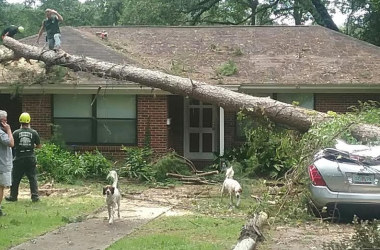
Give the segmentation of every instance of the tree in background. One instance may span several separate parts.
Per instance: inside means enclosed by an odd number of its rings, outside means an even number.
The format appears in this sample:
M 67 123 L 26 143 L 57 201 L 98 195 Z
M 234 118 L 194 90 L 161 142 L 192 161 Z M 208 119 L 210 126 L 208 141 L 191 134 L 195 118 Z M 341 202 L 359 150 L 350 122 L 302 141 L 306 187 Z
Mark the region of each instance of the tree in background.
M 44 15 L 44 9 L 49 8 L 58 10 L 64 17 L 63 25 L 78 26 L 141 25 L 258 25 L 288 24 L 303 25 L 307 23 L 315 23 L 334 30 L 339 30 L 331 18 L 337 8 L 349 17 L 342 31 L 347 34 L 380 46 L 380 0 L 374 0 L 88 0 L 82 3 L 78 0 L 24 0 L 24 4 L 9 4 L 4 0 L 0 0 L 0 30 L 11 24 L 25 26 L 24 37 L 37 33 Z
M 371 43 L 380 46 L 380 1 L 376 0 L 341 0 L 337 2 L 337 5 L 343 13 L 348 15 L 348 19 L 344 28 L 344 32 L 349 35 Z

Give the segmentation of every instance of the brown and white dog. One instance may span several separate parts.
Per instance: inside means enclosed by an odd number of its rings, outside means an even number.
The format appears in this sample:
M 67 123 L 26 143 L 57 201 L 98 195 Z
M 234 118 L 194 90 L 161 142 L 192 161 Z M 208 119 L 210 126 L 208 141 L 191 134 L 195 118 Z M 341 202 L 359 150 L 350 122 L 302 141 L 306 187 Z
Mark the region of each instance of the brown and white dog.
M 226 178 L 223 183 L 221 191 L 221 201 L 223 197 L 223 194 L 227 193 L 229 195 L 230 199 L 230 206 L 234 205 L 233 204 L 233 196 L 235 196 L 237 200 L 236 205 L 237 206 L 239 206 L 240 202 L 240 197 L 242 192 L 242 188 L 238 181 L 234 180 L 233 178 L 234 172 L 232 166 L 226 170 Z
M 113 181 L 112 185 L 108 185 L 104 187 L 103 188 L 103 195 L 106 195 L 106 203 L 108 211 L 108 216 L 109 224 L 112 224 L 114 220 L 114 216 L 116 208 L 117 206 L 118 218 L 120 218 L 120 204 L 121 196 L 119 190 L 117 186 L 118 182 L 118 176 L 116 172 L 117 171 L 111 170 L 113 171 L 110 171 L 106 179 L 111 178 Z

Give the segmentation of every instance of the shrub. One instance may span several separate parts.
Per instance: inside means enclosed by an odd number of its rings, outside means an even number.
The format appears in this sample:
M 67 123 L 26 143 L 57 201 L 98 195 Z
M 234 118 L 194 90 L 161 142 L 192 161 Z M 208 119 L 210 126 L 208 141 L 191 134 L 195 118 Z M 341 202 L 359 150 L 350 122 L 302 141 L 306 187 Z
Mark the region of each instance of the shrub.
M 175 153 L 169 153 L 159 159 L 152 167 L 153 171 L 153 175 L 156 181 L 163 182 L 167 179 L 166 173 L 177 173 L 185 175 L 187 175 L 191 174 L 191 172 L 189 168 L 186 164 L 184 160 L 177 157 Z
M 152 181 L 154 174 L 152 170 L 151 164 L 153 152 L 150 147 L 147 146 L 143 148 L 132 148 L 122 147 L 122 149 L 126 154 L 125 160 L 126 166 L 121 169 L 120 175 L 125 176 L 131 178 L 136 178 L 143 181 Z
M 79 155 L 79 158 L 86 171 L 85 176 L 87 178 L 101 178 L 106 177 L 112 167 L 112 166 L 111 162 L 104 157 L 98 150 L 96 150 L 91 153 L 89 152 L 82 153 L 84 154 Z
M 90 178 L 104 177 L 111 167 L 111 163 L 102 155 L 97 151 L 94 153 L 85 152 L 84 154 L 74 153 L 74 154 L 52 143 L 45 143 L 41 148 L 36 150 L 37 160 L 39 166 L 39 170 L 45 177 L 54 179 L 59 182 L 70 183 L 74 183 L 79 180 Z
M 235 74 L 239 71 L 238 70 L 237 66 L 235 62 L 231 60 L 229 60 L 229 61 L 221 65 L 217 70 L 217 74 L 219 75 L 226 76 L 230 76 Z

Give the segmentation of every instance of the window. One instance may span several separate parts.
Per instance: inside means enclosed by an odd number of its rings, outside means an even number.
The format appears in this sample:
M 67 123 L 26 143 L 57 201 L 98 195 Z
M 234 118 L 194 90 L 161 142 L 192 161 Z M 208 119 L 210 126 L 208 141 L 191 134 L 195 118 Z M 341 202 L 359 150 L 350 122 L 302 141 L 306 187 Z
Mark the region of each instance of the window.
M 136 145 L 137 124 L 136 117 L 136 96 L 132 95 L 117 95 L 97 96 L 96 101 L 93 102 L 94 95 L 54 95 L 53 101 L 54 117 L 54 124 L 59 126 L 64 138 L 67 143 L 90 144 L 117 144 Z
M 293 104 L 293 102 L 297 102 L 298 103 L 297 105 L 301 107 L 310 109 L 314 109 L 314 97 L 312 93 L 278 93 L 277 95 L 277 99 L 278 101 L 290 104 Z

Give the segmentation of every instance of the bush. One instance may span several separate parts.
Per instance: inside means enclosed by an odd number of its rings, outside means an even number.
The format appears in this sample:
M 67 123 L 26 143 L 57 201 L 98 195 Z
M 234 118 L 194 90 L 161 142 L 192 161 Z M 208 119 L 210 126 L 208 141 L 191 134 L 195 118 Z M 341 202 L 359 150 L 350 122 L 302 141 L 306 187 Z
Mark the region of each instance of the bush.
M 235 62 L 231 60 L 229 60 L 229 61 L 221 65 L 217 70 L 217 74 L 219 75 L 226 76 L 230 76 L 236 74 L 237 74 L 238 70 L 237 66 Z
M 39 171 L 48 178 L 52 178 L 59 182 L 70 183 L 74 183 L 78 180 L 83 180 L 83 179 L 104 177 L 108 172 L 112 165 L 106 158 L 97 151 L 94 153 L 85 152 L 84 154 L 74 153 L 74 154 L 52 143 L 45 143 L 41 148 L 36 150 L 37 162 L 39 166 Z
M 78 156 L 80 161 L 81 161 L 82 165 L 84 165 L 86 173 L 85 172 L 85 177 L 88 178 L 102 178 L 106 177 L 112 167 L 112 166 L 111 162 L 104 157 L 98 150 L 96 150 L 91 153 L 90 152 L 86 152 Z
M 127 166 L 121 169 L 120 175 L 131 178 L 136 178 L 142 181 L 152 181 L 154 174 L 152 170 L 151 164 L 153 152 L 149 146 L 147 146 L 143 148 L 132 148 L 122 147 L 122 150 L 126 153 L 125 162 Z
M 152 168 L 154 173 L 153 175 L 156 181 L 162 182 L 166 181 L 167 178 L 166 173 L 176 173 L 186 175 L 190 175 L 191 173 L 190 169 L 189 168 L 183 159 L 178 158 L 175 153 L 168 153 L 168 154 L 162 157 L 154 164 Z

